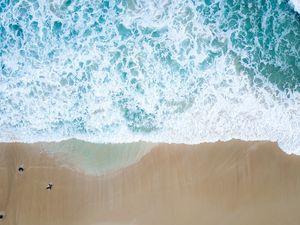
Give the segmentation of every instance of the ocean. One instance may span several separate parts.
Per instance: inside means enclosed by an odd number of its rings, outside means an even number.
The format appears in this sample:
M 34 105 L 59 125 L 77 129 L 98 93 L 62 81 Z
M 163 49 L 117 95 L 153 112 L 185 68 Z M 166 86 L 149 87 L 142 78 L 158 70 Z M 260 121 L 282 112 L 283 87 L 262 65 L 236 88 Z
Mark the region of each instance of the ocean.
M 74 0 L 0 0 L 0 142 L 19 142 L 58 141 L 75 138 L 96 143 L 125 143 L 139 141 L 177 143 L 200 143 L 234 139 L 275 141 L 285 152 L 300 154 L 300 13 L 300 0 L 202 0 L 118 0 L 114 1 Z

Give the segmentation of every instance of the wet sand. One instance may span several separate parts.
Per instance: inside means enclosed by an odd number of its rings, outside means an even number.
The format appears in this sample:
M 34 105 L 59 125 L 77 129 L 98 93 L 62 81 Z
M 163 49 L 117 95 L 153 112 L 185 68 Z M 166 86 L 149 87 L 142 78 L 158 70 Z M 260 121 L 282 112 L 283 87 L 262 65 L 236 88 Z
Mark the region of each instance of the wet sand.
M 163 144 L 157 145 L 137 162 L 123 168 L 97 176 L 83 173 L 65 163 L 55 154 L 50 155 L 44 152 L 39 145 L 19 144 L 0 144 L 0 220 L 0 224 L 15 225 L 115 225 L 127 224 L 146 225 L 244 225 L 300 225 L 300 156 L 288 155 L 282 152 L 275 144 L 266 142 L 253 142 L 231 141 L 223 143 L 192 145 L 173 145 Z M 49 184 L 53 184 L 51 190 L 47 189 Z M 1 212 L 5 217 L 1 220 Z

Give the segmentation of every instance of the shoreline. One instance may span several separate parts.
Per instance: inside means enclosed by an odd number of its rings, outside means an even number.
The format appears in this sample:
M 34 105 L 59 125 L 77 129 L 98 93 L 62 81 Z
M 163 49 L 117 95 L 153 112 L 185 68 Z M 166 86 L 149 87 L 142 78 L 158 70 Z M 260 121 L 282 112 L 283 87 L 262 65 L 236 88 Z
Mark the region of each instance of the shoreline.
M 245 139 L 237 138 L 215 139 L 207 141 L 193 142 L 185 142 L 163 141 L 157 140 L 159 141 L 144 139 L 134 139 L 129 141 L 117 142 L 110 141 L 104 142 L 99 142 L 82 138 L 75 137 L 73 138 L 67 138 L 51 140 L 42 140 L 44 139 L 33 141 L 27 141 L 27 142 L 19 140 L 14 140 L 12 139 L 8 141 L 0 141 L 0 144 L 27 144 L 31 145 L 48 144 L 58 144 L 58 145 L 63 143 L 70 142 L 81 142 L 86 144 L 103 145 L 126 145 L 143 143 L 151 145 L 164 144 L 187 145 L 200 145 L 207 144 L 224 143 L 233 141 L 246 142 L 260 142 L 273 143 L 277 145 L 284 153 L 291 155 L 299 155 L 300 157 L 300 150 L 291 148 L 284 149 L 278 141 L 271 140 L 267 139 Z

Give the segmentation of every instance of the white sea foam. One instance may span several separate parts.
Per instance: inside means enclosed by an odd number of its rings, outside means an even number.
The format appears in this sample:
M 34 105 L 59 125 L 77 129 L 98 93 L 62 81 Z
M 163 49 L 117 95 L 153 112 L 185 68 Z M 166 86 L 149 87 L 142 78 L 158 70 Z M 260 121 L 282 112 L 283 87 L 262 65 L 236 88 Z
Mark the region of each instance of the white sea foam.
M 292 5 L 296 12 L 297 11 L 299 14 L 300 12 L 300 1 L 298 0 L 290 0 L 290 4 Z
M 277 142 L 282 149 L 289 153 L 300 153 L 300 93 L 292 93 L 288 96 L 280 91 L 266 80 L 264 80 L 263 87 L 253 87 L 250 82 L 247 76 L 236 76 L 235 66 L 226 64 L 224 61 L 220 60 L 216 66 L 220 72 L 215 74 L 212 78 L 208 80 L 204 88 L 199 94 L 194 96 L 193 103 L 189 109 L 181 113 L 175 113 L 162 118 L 165 120 L 161 129 L 147 134 L 139 133 L 135 133 L 129 130 L 125 122 L 120 122 L 123 120 L 118 111 L 110 111 L 111 115 L 109 121 L 119 121 L 121 125 L 112 133 L 100 132 L 96 134 L 77 134 L 69 136 L 60 132 L 56 133 L 50 132 L 43 135 L 27 132 L 24 129 L 10 134 L 2 132 L 0 137 L 1 141 L 23 141 L 27 142 L 44 141 L 57 141 L 73 137 L 87 141 L 105 143 L 118 143 L 139 141 L 185 143 L 196 144 L 194 143 L 211 142 L 221 140 L 225 141 L 233 138 L 245 140 L 267 140 Z M 98 114 L 89 113 L 89 118 L 86 126 L 92 130 L 102 125 Z M 35 120 L 32 117 L 32 129 L 36 129 L 41 127 L 43 121 Z M 59 110 L 71 116 L 71 112 L 64 112 L 61 105 Z M 146 98 L 152 99 L 153 95 L 149 94 Z M 157 115 L 162 115 L 163 111 L 159 111 Z M 93 103 L 86 105 L 94 107 Z M 170 96 L 174 95 L 171 89 Z M 44 104 L 41 101 L 37 104 Z M 40 110 L 38 105 L 36 110 Z

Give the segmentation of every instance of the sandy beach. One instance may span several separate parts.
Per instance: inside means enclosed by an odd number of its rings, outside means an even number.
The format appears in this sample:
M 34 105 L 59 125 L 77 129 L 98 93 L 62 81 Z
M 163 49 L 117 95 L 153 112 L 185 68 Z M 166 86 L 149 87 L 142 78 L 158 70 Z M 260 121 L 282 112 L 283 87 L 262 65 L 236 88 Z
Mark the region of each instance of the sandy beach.
M 120 168 L 97 175 L 90 174 L 78 169 L 73 163 L 64 162 L 58 154 L 50 154 L 44 151 L 41 144 L 10 144 L 4 143 L 0 145 L 0 217 L 0 224 L 11 225 L 126 225 L 132 224 L 141 225 L 273 225 L 300 225 L 300 156 L 286 154 L 278 148 L 276 144 L 268 142 L 244 142 L 235 140 L 210 144 L 188 145 L 163 144 L 153 145 L 152 149 L 137 160 Z M 140 144 L 139 148 L 143 148 L 148 144 Z

